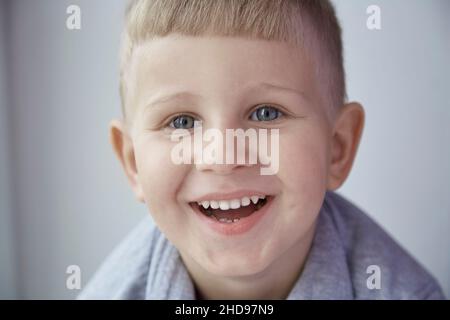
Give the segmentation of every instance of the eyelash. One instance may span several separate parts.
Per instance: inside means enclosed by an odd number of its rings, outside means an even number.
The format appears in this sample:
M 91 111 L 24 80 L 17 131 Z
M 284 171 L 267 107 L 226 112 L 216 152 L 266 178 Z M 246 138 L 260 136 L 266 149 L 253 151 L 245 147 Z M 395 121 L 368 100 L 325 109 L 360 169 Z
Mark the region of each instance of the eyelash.
M 251 111 L 249 115 L 249 119 L 252 121 L 257 122 L 269 123 L 273 123 L 280 119 L 280 118 L 285 117 L 288 115 L 288 112 L 284 110 L 283 109 L 283 108 L 273 105 L 269 104 L 260 104 L 252 110 Z M 275 119 L 273 120 L 265 121 L 251 120 L 253 113 L 264 107 L 266 107 L 271 108 L 278 112 L 279 116 Z
M 268 104 L 261 104 L 256 107 L 252 109 L 248 116 L 248 119 L 255 122 L 272 123 L 278 120 L 283 117 L 285 117 L 289 115 L 287 111 L 283 110 L 283 108 L 274 105 Z M 276 110 L 279 114 L 278 118 L 274 119 L 275 120 L 263 121 L 252 120 L 250 119 L 252 115 L 252 114 L 263 107 L 268 107 Z M 182 116 L 188 116 L 194 118 L 194 121 L 200 121 L 198 116 L 188 113 L 180 113 L 171 117 L 164 123 L 164 127 L 173 129 L 177 129 L 173 127 L 170 125 L 174 122 L 173 121 Z
M 178 118 L 184 116 L 188 116 L 193 118 L 195 122 L 196 121 L 202 121 L 198 119 L 200 119 L 201 118 L 196 115 L 189 113 L 180 113 L 170 117 L 167 121 L 165 121 L 162 127 L 172 129 L 177 129 L 173 127 L 171 127 L 171 123 Z

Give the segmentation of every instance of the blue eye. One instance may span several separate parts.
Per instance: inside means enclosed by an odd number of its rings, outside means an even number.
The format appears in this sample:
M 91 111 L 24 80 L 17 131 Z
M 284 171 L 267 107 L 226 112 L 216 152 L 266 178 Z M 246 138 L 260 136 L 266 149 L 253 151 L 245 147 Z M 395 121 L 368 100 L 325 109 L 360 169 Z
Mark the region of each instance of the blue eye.
M 282 116 L 282 112 L 275 108 L 270 106 L 264 106 L 259 108 L 252 112 L 250 119 L 254 121 L 265 121 L 265 122 L 269 121 L 273 121 L 277 119 L 281 116 Z
M 177 116 L 171 120 L 169 126 L 176 129 L 191 129 L 199 125 L 200 121 L 196 120 L 194 117 L 187 115 L 179 115 L 181 116 Z

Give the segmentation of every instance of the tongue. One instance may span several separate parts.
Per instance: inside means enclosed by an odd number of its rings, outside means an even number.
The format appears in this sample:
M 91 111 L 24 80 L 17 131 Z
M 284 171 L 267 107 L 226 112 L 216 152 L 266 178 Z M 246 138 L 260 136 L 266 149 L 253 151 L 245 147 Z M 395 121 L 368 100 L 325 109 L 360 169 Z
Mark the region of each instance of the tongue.
M 223 210 L 217 209 L 210 209 L 210 211 L 217 219 L 224 218 L 232 219 L 239 218 L 247 217 L 255 211 L 256 211 L 256 208 L 254 204 L 250 204 L 250 205 L 236 209 Z

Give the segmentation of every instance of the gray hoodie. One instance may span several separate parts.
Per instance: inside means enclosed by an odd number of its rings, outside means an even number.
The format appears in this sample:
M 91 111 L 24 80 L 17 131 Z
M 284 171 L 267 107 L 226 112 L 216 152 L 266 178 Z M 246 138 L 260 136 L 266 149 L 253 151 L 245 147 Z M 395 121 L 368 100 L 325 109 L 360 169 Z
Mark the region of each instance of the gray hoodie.
M 328 191 L 319 214 L 315 236 L 302 273 L 294 285 L 287 299 L 445 299 L 443 292 L 433 277 L 402 248 L 379 226 L 357 207 L 342 196 L 334 192 Z M 195 299 L 194 285 L 176 249 L 157 228 L 149 216 L 143 220 L 109 256 L 79 296 L 78 299 Z

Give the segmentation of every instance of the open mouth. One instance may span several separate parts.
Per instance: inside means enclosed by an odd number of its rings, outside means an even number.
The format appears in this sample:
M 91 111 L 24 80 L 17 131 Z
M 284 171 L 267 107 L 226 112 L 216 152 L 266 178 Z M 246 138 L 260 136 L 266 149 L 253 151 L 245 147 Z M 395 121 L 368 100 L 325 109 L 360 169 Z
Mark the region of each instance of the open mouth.
M 259 210 L 272 200 L 273 196 L 261 196 L 255 195 L 248 197 L 244 197 L 240 199 L 226 200 L 209 200 L 198 202 L 191 202 L 190 205 L 195 209 L 196 209 L 209 218 L 214 219 L 222 223 L 235 223 L 253 214 Z

